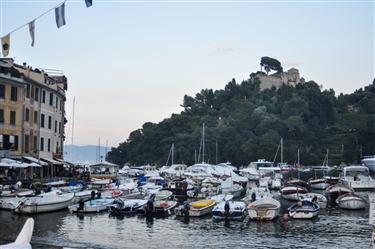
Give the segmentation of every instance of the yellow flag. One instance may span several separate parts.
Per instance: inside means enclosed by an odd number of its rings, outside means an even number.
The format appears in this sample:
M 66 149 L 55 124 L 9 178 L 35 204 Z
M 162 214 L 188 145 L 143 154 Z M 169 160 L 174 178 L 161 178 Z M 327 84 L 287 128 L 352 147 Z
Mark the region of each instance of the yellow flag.
M 10 45 L 10 34 L 7 35 L 1 38 L 2 49 L 2 53 L 4 57 L 7 57 L 9 53 Z

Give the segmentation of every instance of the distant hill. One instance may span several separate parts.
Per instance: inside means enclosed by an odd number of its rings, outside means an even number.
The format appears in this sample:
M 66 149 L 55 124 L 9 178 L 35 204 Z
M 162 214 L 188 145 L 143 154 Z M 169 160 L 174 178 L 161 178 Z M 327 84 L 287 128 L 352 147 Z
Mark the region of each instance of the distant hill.
M 87 145 L 83 146 L 75 145 L 65 145 L 64 148 L 64 160 L 75 163 L 93 163 L 97 162 L 98 152 L 98 146 L 94 145 Z M 107 147 L 102 146 L 100 148 L 100 153 L 104 161 L 105 155 L 105 148 Z M 108 152 L 112 149 L 108 146 L 107 148 L 107 152 Z

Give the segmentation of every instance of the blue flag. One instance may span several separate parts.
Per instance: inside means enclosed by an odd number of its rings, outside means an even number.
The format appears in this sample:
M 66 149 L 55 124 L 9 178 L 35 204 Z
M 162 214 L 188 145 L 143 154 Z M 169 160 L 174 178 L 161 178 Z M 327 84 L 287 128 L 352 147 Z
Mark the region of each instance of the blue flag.
M 65 25 L 66 24 L 65 21 L 65 1 L 63 4 L 58 7 L 55 8 L 55 16 L 57 27 L 60 28 L 60 27 Z
M 87 8 L 92 6 L 92 0 L 85 0 L 85 1 Z

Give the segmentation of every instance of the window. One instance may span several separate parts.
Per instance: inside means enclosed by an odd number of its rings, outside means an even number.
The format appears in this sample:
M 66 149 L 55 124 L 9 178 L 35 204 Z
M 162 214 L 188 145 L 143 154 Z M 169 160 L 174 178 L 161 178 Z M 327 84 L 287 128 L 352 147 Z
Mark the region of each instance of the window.
M 11 87 L 11 100 L 13 101 L 17 101 L 17 87 Z
M 34 152 L 37 152 L 37 140 L 38 142 L 37 136 L 34 136 L 33 144 Z
M 26 89 L 26 98 L 30 98 L 30 84 L 27 84 Z
M 52 117 L 50 116 L 48 116 L 48 129 L 50 129 L 51 131 L 52 127 Z
M 45 120 L 45 115 L 43 114 L 41 114 L 41 122 L 40 120 L 41 123 L 40 124 L 42 128 L 44 128 Z
M 0 99 L 5 99 L 5 85 L 0 84 Z
M 40 139 L 40 151 L 43 151 L 44 149 L 44 139 L 42 136 Z
M 59 152 L 58 142 L 56 142 L 56 154 L 60 153 Z
M 15 125 L 16 123 L 16 112 L 14 111 L 10 111 L 10 125 Z
M 56 95 L 55 104 L 56 110 L 58 107 L 58 97 Z
M 48 152 L 50 152 L 51 148 L 51 141 L 52 140 L 48 139 Z
M 50 93 L 49 100 L 49 105 L 52 106 L 53 106 L 53 93 Z
M 4 110 L 2 109 L 0 109 L 0 123 L 4 123 Z
M 59 122 L 59 134 L 61 134 L 61 122 Z
M 37 124 L 38 122 L 37 123 L 38 119 L 38 112 L 36 111 L 34 111 L 34 123 Z
M 29 135 L 25 135 L 24 140 L 25 138 L 24 144 L 25 152 L 28 153 L 29 151 Z
M 27 107 L 25 110 L 25 120 L 28 121 L 29 121 L 30 117 L 29 118 L 30 114 L 30 111 Z
M 54 132 L 57 133 L 57 120 L 55 120 L 55 127 L 54 125 L 55 129 Z
M 39 101 L 39 88 L 35 88 L 35 97 L 34 95 L 35 99 L 34 97 L 35 101 Z
M 44 89 L 42 92 L 42 103 L 45 103 L 46 92 Z

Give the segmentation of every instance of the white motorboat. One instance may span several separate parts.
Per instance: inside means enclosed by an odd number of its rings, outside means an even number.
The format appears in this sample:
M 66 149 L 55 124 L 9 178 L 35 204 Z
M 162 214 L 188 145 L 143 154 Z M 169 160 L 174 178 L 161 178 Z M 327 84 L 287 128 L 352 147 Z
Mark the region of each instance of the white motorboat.
M 340 208 L 352 210 L 363 209 L 367 206 L 367 201 L 362 197 L 356 194 L 352 193 L 348 193 L 340 196 L 336 199 L 336 202 Z
M 344 167 L 343 172 L 343 176 L 342 174 L 341 181 L 347 186 L 355 190 L 374 190 L 375 188 L 375 181 L 370 175 L 369 169 L 365 166 L 347 166 L 349 167 Z
M 151 177 L 155 176 L 159 176 L 159 172 L 156 167 L 157 166 L 147 165 L 145 166 L 144 167 L 144 176 L 148 178 Z
M 320 208 L 318 204 L 310 201 L 308 200 L 301 200 L 303 201 L 299 201 L 288 208 L 289 216 L 295 219 L 310 219 L 315 217 L 318 215 Z
M 315 202 L 318 204 L 321 209 L 325 209 L 327 206 L 327 199 L 324 195 L 316 193 L 309 192 L 309 193 L 304 194 L 300 195 L 300 200 L 304 200 L 305 199 L 310 201 Z
M 156 193 L 160 191 L 163 187 L 160 185 L 158 185 L 152 182 L 149 182 L 147 183 L 141 187 L 142 192 L 146 194 L 147 195 L 155 194 Z
M 172 191 L 166 190 L 162 190 L 160 191 L 155 193 L 155 199 L 156 201 L 161 200 L 166 200 L 170 199 L 173 195 Z
M 241 169 L 240 172 L 242 176 L 247 177 L 250 181 L 254 181 L 259 180 L 260 176 L 260 175 L 257 169 L 252 167 L 246 167 L 248 168 Z
M 160 169 L 160 174 L 167 178 L 171 179 L 177 177 L 181 177 L 184 173 L 187 168 L 188 167 L 184 164 L 173 164 L 170 166 L 163 166 L 161 170 Z
M 74 199 L 73 203 L 78 203 L 80 201 L 86 201 L 90 199 L 94 199 L 97 193 L 97 190 L 82 190 L 84 191 L 75 192 Z
M 108 209 L 108 206 L 112 204 L 114 200 L 113 198 L 105 198 L 103 199 L 96 199 L 90 200 L 86 202 L 81 202 L 77 204 L 69 206 L 69 208 L 70 212 L 79 213 L 98 213 L 104 211 Z
M 178 203 L 175 201 L 159 200 L 161 201 L 154 201 L 151 197 L 147 202 L 146 204 L 140 211 L 144 213 L 146 216 L 150 217 L 165 218 L 173 214 L 176 207 Z
M 370 171 L 375 172 L 375 155 L 371 155 L 373 156 L 366 156 L 362 159 L 362 163 L 367 167 L 368 167 Z
M 269 198 L 265 198 L 257 200 L 249 204 L 247 207 L 248 212 L 250 219 L 257 220 L 272 220 L 278 216 L 280 211 L 280 206 L 281 206 L 280 202 L 276 200 L 271 197 L 267 197 Z
M 213 169 L 212 165 L 204 163 L 198 163 L 200 164 L 195 164 L 191 166 L 190 166 L 184 171 L 183 175 L 186 177 L 195 181 L 201 181 L 209 177 L 221 176 L 220 175 L 215 169 Z
M 254 201 L 266 198 L 272 198 L 272 194 L 271 194 L 269 189 L 267 185 L 261 185 L 258 187 L 254 187 L 250 189 L 248 189 L 246 195 L 242 200 L 246 202 L 247 203 L 254 202 Z
M 112 215 L 129 215 L 137 213 L 140 210 L 147 204 L 148 200 L 140 199 L 128 199 L 118 198 L 114 200 L 113 204 L 109 206 L 109 213 Z
M 209 198 L 213 200 L 217 203 L 224 201 L 230 201 L 232 200 L 234 196 L 230 194 L 218 194 L 220 195 L 216 195 L 209 197 Z
M 28 218 L 25 223 L 21 231 L 14 242 L 9 244 L 4 245 L 0 245 L 0 248 L 3 249 L 32 249 L 30 242 L 31 240 L 34 227 L 34 219 L 32 218 Z
M 226 202 L 221 202 L 216 205 L 212 210 L 213 218 L 215 219 L 242 220 L 246 215 L 246 205 L 244 202 L 238 201 L 224 201 Z
M 221 193 L 224 194 L 231 194 L 235 197 L 233 198 L 237 198 L 241 196 L 243 189 L 243 188 L 241 185 L 234 183 L 232 179 L 230 178 L 229 178 L 226 180 L 221 182 L 220 189 Z
M 286 186 L 281 189 L 281 194 L 284 199 L 290 200 L 297 201 L 300 199 L 300 195 L 302 194 L 306 194 L 308 192 L 306 188 L 299 186 Z
M 54 194 L 42 195 L 34 197 L 29 197 L 19 203 L 13 210 L 17 213 L 36 214 L 38 213 L 49 212 L 61 210 L 67 208 L 73 202 L 74 198 L 74 193 L 70 193 L 62 194 L 52 193 Z

